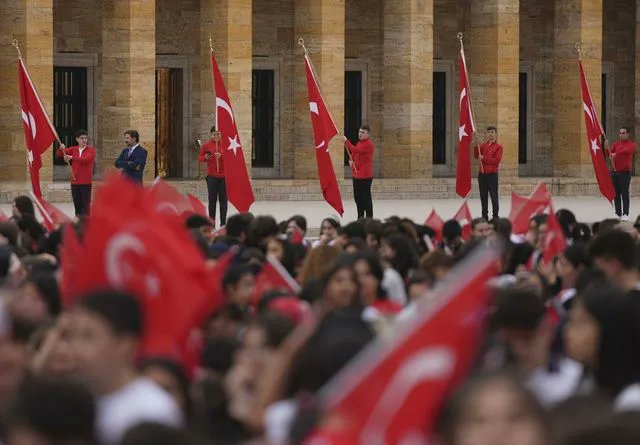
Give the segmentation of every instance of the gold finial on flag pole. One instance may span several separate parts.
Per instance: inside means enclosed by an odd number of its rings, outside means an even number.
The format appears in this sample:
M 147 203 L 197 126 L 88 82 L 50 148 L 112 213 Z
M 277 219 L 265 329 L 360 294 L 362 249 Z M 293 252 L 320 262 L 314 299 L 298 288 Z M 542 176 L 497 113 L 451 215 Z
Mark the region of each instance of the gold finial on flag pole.
M 213 51 L 212 40 L 212 36 L 210 32 L 209 35 L 209 43 L 211 51 Z
M 298 45 L 302 47 L 305 53 L 307 53 L 307 49 L 305 45 L 304 39 L 303 38 L 299 38 L 297 41 Z
M 463 39 L 463 34 L 462 32 L 458 32 L 457 35 L 458 40 L 462 43 Z
M 21 57 L 22 59 L 22 55 L 20 50 L 18 41 L 17 39 L 13 39 L 12 44 L 16 49 L 18 53 L 20 59 Z
M 579 58 L 579 60 L 582 60 L 582 56 L 583 54 L 581 44 L 580 42 L 576 42 L 575 47 L 576 51 L 577 50 Z

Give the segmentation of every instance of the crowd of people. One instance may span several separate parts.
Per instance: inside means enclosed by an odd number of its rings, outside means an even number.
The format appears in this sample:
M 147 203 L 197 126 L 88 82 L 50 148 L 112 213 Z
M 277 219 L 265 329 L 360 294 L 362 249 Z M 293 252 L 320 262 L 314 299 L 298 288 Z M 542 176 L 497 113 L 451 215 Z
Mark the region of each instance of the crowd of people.
M 512 234 L 509 219 L 474 218 L 468 238 L 457 220 L 446 221 L 440 231 L 405 218 L 362 219 L 343 225 L 333 217 L 322 220 L 318 236 L 307 235 L 307 220 L 298 214 L 280 223 L 270 216 L 231 215 L 223 230 L 216 230 L 209 218 L 195 214 L 184 218 L 184 226 L 210 266 L 232 257 L 221 279 L 224 299 L 196 330 L 200 346 L 195 357 L 141 356 L 138 348 L 145 331 L 145 316 L 136 295 L 113 288 L 84 295 L 71 307 L 63 306 L 61 294 L 61 248 L 64 244 L 64 227 L 47 233 L 38 222 L 30 198 L 16 197 L 11 218 L 0 224 L 0 442 L 6 445 L 77 444 L 305 444 L 336 443 L 315 434 L 320 426 L 331 429 L 317 395 L 365 346 L 391 333 L 425 305 L 438 304 L 438 284 L 457 279 L 456 268 L 478 245 L 504 245 L 498 273 L 490 282 L 492 297 L 487 311 L 485 332 L 464 383 L 447 394 L 447 401 L 439 410 L 430 442 L 445 445 L 640 444 L 640 225 L 609 218 L 589 225 L 578 222 L 570 210 L 555 212 L 568 246 L 551 261 L 543 261 L 547 232 L 547 215 L 533 215 L 525 235 Z M 258 275 L 268 262 L 277 262 L 291 285 L 259 292 Z M 74 224 L 79 235 L 91 217 L 80 216 Z

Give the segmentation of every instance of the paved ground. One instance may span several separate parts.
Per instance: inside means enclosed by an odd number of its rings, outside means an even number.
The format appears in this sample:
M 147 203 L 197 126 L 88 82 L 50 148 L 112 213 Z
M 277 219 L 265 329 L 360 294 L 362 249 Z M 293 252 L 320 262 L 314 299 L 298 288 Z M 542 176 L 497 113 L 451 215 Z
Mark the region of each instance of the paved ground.
M 435 199 L 433 200 L 398 200 L 374 201 L 374 215 L 378 218 L 384 218 L 394 215 L 408 217 L 418 222 L 425 221 L 433 206 L 445 221 L 454 214 L 462 203 L 461 199 Z M 278 220 L 282 220 L 294 214 L 302 214 L 307 218 L 310 228 L 318 228 L 323 218 L 329 216 L 337 216 L 336 212 L 323 201 L 264 201 L 255 203 L 250 210 L 255 214 L 271 214 Z M 555 209 L 568 208 L 575 213 L 579 221 L 588 222 L 594 222 L 614 215 L 613 209 L 604 198 L 584 197 L 558 197 L 554 199 Z M 356 213 L 355 204 L 351 201 L 346 201 L 343 221 L 348 222 L 355 219 Z M 631 216 L 633 221 L 640 210 L 640 197 L 631 200 Z M 480 215 L 480 203 L 478 199 L 469 199 L 471 210 L 473 217 Z M 511 200 L 504 196 L 501 200 L 501 215 L 508 216 Z M 73 215 L 73 205 L 69 203 L 56 203 L 66 214 Z M 10 214 L 11 205 L 1 203 L 0 207 L 6 214 Z M 229 215 L 236 213 L 231 205 Z

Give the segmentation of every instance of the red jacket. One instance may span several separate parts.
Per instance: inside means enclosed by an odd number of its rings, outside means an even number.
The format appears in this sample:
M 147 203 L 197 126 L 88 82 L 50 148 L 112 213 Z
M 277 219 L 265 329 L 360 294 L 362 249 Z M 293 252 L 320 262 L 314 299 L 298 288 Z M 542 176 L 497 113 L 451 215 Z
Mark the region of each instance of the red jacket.
M 220 143 L 218 143 L 218 151 L 222 154 L 218 159 L 218 163 L 216 163 L 216 158 L 214 154 L 216 151 L 216 144 L 214 140 L 209 140 L 202 145 L 198 159 L 201 162 L 207 162 L 207 175 L 212 177 L 223 178 L 225 177 L 224 170 L 224 154 L 220 146 Z M 208 152 L 212 154 L 212 155 L 208 162 L 205 158 L 205 154 Z
M 81 155 L 78 145 L 65 148 L 64 153 L 61 148 L 58 149 L 57 156 L 62 158 L 64 154 L 70 155 L 72 157 L 71 162 L 72 178 L 71 183 L 77 185 L 88 185 L 92 184 L 93 168 L 94 162 L 96 155 L 96 149 L 91 146 L 86 146 Z
M 351 153 L 357 172 L 352 166 L 352 176 L 356 179 L 367 179 L 373 177 L 372 166 L 373 162 L 374 144 L 370 139 L 359 140 L 355 147 L 349 140 L 345 141 L 345 145 Z
M 499 164 L 500 164 L 503 152 L 503 147 L 497 143 L 486 142 L 480 145 L 480 153 L 478 151 L 477 144 L 474 148 L 474 156 L 477 160 L 481 153 L 483 156 L 481 173 L 497 173 L 499 170 Z
M 635 142 L 630 140 L 622 141 L 621 140 L 615 142 L 610 148 L 607 153 L 610 157 L 611 152 L 612 153 L 616 154 L 613 160 L 616 172 L 631 172 L 632 168 L 633 156 L 635 152 Z

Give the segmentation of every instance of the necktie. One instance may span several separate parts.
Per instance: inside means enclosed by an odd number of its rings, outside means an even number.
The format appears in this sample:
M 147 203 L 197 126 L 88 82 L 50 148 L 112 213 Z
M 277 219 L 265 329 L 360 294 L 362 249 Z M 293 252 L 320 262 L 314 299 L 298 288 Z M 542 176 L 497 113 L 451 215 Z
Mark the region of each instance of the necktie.
M 127 159 L 129 159 L 132 153 L 133 149 L 131 148 L 129 148 L 128 155 L 127 154 Z

